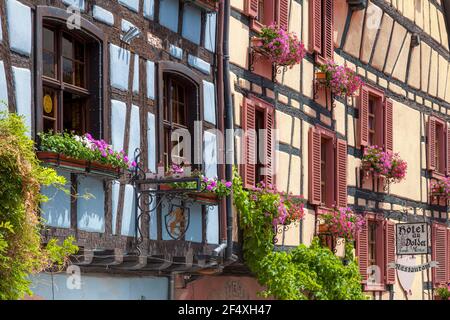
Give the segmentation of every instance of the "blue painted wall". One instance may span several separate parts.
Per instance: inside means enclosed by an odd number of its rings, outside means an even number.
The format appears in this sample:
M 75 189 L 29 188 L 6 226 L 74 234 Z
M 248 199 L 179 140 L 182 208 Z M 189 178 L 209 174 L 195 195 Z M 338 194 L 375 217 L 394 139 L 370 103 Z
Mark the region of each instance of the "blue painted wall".
M 8 109 L 6 107 L 2 102 L 1 104 L 2 100 L 7 106 L 8 104 L 8 96 L 7 87 L 6 76 L 5 72 L 4 65 L 3 61 L 0 61 L 0 111 L 4 111 Z
M 135 198 L 134 189 L 132 185 L 126 185 L 125 187 L 124 204 L 122 218 L 121 235 L 131 236 L 135 236 Z
M 143 10 L 145 19 L 146 18 L 152 20 L 154 19 L 154 0 L 144 0 L 144 8 Z
M 219 210 L 217 206 L 211 207 L 206 206 L 206 227 L 207 243 L 212 244 L 218 244 L 219 242 Z
M 167 300 L 169 295 L 168 287 L 169 283 L 167 277 L 135 277 L 117 276 L 106 274 L 81 274 L 81 289 L 69 289 L 67 283 L 71 281 L 69 274 L 61 273 L 55 274 L 41 273 L 30 278 L 32 280 L 31 289 L 35 295 L 50 300 L 154 300 Z
M 197 44 L 200 44 L 201 34 L 201 11 L 198 7 L 191 5 L 187 4 L 184 6 L 183 19 L 183 25 L 182 36 L 187 39 Z
M 105 232 L 105 197 L 103 181 L 97 178 L 79 175 L 77 178 L 78 182 L 77 188 L 79 197 L 77 200 L 77 219 L 78 229 L 93 232 Z
M 211 52 L 215 52 L 215 48 L 216 42 L 215 44 L 216 38 L 216 26 L 217 14 L 212 12 L 211 13 L 207 13 L 206 17 L 205 34 L 205 48 Z
M 147 124 L 148 132 L 147 130 L 148 150 L 147 148 L 148 154 L 148 169 L 152 171 L 152 172 L 156 172 L 156 136 L 155 119 L 155 115 L 151 113 L 148 113 L 147 120 Z
M 114 150 L 119 151 L 123 149 L 124 145 L 125 124 L 126 118 L 126 103 L 116 100 L 111 100 L 111 140 Z
M 14 80 L 15 90 L 16 105 L 18 114 L 24 116 L 25 122 L 26 127 L 28 128 L 27 135 L 31 137 L 32 122 L 31 115 L 31 106 L 32 102 L 31 97 L 31 73 L 29 69 L 20 68 L 12 67 Z
M 130 68 L 130 53 L 128 50 L 124 49 L 110 43 L 110 78 L 111 86 L 124 91 L 128 91 L 128 76 Z
M 119 199 L 120 183 L 117 181 L 113 181 L 112 186 L 112 212 L 112 234 L 116 235 L 117 218 L 118 204 Z
M 136 148 L 140 148 L 140 132 L 141 132 L 140 128 L 140 124 L 139 107 L 135 105 L 132 105 L 130 121 L 130 134 L 129 141 L 128 156 L 130 160 L 130 161 L 135 160 L 134 156 Z
M 159 20 L 161 24 L 174 32 L 178 32 L 178 27 L 179 5 L 179 1 L 177 0 L 160 0 L 159 16 Z
M 63 191 L 59 190 L 54 187 L 42 187 L 41 193 L 49 198 L 49 201 L 42 204 L 41 207 L 42 211 L 41 215 L 46 225 L 55 227 L 64 228 L 70 228 L 70 208 L 71 202 L 70 200 L 71 196 Z M 58 174 L 66 178 L 66 185 L 64 186 L 70 193 L 70 173 L 66 171 L 62 170 L 57 170 Z

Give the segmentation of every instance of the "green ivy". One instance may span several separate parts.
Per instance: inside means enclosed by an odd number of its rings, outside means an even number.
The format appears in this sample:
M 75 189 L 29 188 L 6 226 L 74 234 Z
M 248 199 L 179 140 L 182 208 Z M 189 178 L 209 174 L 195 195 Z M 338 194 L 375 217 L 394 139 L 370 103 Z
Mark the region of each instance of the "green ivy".
M 362 293 L 361 280 L 357 263 L 353 258 L 351 243 L 346 244 L 346 257 L 345 262 L 334 255 L 328 248 L 322 247 L 319 240 L 315 238 L 309 247 L 303 244 L 288 252 L 284 251 L 275 251 L 273 240 L 274 232 L 270 221 L 267 217 L 266 211 L 270 204 L 265 203 L 265 199 L 260 199 L 256 202 L 249 197 L 249 192 L 243 188 L 242 181 L 235 169 L 233 185 L 233 195 L 234 203 L 239 213 L 240 224 L 243 230 L 243 249 L 244 259 L 249 268 L 256 276 L 260 284 L 267 289 L 260 294 L 265 297 L 273 296 L 278 299 L 289 300 L 364 300 L 368 298 Z
M 64 177 L 58 176 L 53 169 L 42 167 L 36 157 L 34 150 L 34 142 L 28 138 L 23 120 L 19 115 L 2 112 L 0 116 L 0 299 L 21 299 L 26 294 L 32 294 L 29 288 L 30 282 L 28 278 L 30 274 L 37 273 L 51 267 L 65 267 L 68 255 L 78 252 L 78 247 L 73 244 L 74 238 L 67 238 L 60 247 L 56 240 L 52 240 L 43 248 L 40 233 L 43 227 L 39 215 L 39 204 L 48 199 L 40 194 L 41 185 L 62 188 L 66 182 Z

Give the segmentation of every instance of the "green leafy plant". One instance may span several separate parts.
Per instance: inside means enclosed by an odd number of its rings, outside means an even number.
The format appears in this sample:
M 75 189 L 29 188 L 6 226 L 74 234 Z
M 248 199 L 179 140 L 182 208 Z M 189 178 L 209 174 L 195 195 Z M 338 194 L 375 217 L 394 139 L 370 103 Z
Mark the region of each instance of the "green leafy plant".
M 438 287 L 436 290 L 436 296 L 440 298 L 442 300 L 450 300 L 450 283 L 449 285 Z
M 131 168 L 136 166 L 135 162 L 130 160 L 123 150 L 118 152 L 113 150 L 112 146 L 107 144 L 104 140 L 96 140 L 88 133 L 83 136 L 79 136 L 69 132 L 58 133 L 48 132 L 46 133 L 39 133 L 40 141 L 40 150 L 43 151 L 59 153 L 72 158 L 81 160 L 94 161 L 104 164 L 125 169 Z
M 279 208 L 275 205 L 265 205 L 274 199 L 270 195 L 270 200 L 252 198 L 252 192 L 243 188 L 242 181 L 235 169 L 233 184 L 233 200 L 239 214 L 240 223 L 243 233 L 243 251 L 244 259 L 249 268 L 256 276 L 260 284 L 267 288 L 259 294 L 265 297 L 273 296 L 278 299 L 299 300 L 352 300 L 367 299 L 362 291 L 360 275 L 357 263 L 350 254 L 352 246 L 349 242 L 346 246 L 346 252 L 350 257 L 348 263 L 344 263 L 327 248 L 321 246 L 319 239 L 315 238 L 309 247 L 303 244 L 288 252 L 284 251 L 275 251 L 273 240 L 275 235 L 271 217 L 276 216 Z
M 42 167 L 39 162 L 34 152 L 34 143 L 26 134 L 27 129 L 19 115 L 2 112 L 0 116 L 0 299 L 20 299 L 26 294 L 32 294 L 29 288 L 30 282 L 28 278 L 29 274 L 37 273 L 54 266 L 63 268 L 67 261 L 67 256 L 76 252 L 78 248 L 73 244 L 74 238 L 67 238 L 60 247 L 56 240 L 52 240 L 44 247 L 41 242 L 40 232 L 43 227 L 39 215 L 39 204 L 48 199 L 39 193 L 41 186 L 53 186 L 63 188 L 65 181 L 64 177 L 58 176 L 53 169 Z

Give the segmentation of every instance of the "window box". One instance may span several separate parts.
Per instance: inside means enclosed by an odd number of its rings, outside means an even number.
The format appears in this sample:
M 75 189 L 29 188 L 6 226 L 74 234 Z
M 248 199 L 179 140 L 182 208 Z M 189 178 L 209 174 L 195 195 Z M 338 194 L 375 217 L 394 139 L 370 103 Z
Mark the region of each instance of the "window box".
M 194 200 L 198 203 L 208 205 L 215 205 L 219 203 L 220 199 L 220 197 L 215 193 L 214 192 L 202 191 L 197 192 L 193 191 L 194 192 L 187 192 L 186 195 L 190 198 Z M 177 189 L 173 186 L 169 184 L 161 184 L 160 186 L 160 190 L 164 191 L 175 190 Z
M 56 152 L 38 151 L 36 154 L 38 159 L 47 164 L 58 167 L 63 167 L 75 172 L 84 172 L 106 176 L 110 176 L 116 178 L 120 177 L 123 173 L 123 169 L 119 168 L 93 161 L 94 162 L 78 159 L 72 158 Z

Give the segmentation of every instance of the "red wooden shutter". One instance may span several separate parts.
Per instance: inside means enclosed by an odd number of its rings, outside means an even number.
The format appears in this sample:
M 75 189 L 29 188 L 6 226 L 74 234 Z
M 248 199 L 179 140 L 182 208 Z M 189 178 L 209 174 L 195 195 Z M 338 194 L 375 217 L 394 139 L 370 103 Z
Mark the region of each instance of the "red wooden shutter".
M 278 25 L 288 31 L 289 19 L 289 0 L 279 0 L 278 3 L 277 17 L 277 21 Z
M 365 223 L 362 227 L 360 232 L 357 235 L 357 252 L 359 267 L 361 278 L 364 283 L 366 283 L 368 279 L 367 274 L 367 270 L 369 265 L 368 256 L 368 221 L 369 220 L 365 219 Z
M 257 17 L 258 15 L 258 0 L 246 0 L 245 5 L 245 11 L 249 16 L 253 17 Z
M 385 221 L 385 266 L 386 284 L 394 284 L 396 279 L 395 274 L 395 269 L 391 268 L 388 268 L 388 264 L 395 262 L 396 253 L 395 250 L 395 224 L 391 221 Z
M 393 152 L 393 104 L 392 100 L 388 99 L 386 99 L 384 107 L 384 137 L 385 151 L 388 151 Z
M 447 150 L 446 155 L 446 171 L 447 175 L 450 175 L 450 126 L 448 123 L 447 125 L 447 131 L 446 140 L 447 144 L 446 146 Z M 450 251 L 450 248 L 449 249 Z
M 435 170 L 436 168 L 435 154 L 436 152 L 435 145 L 436 147 L 436 119 L 430 115 L 428 123 L 428 169 L 431 170 Z
M 244 97 L 243 103 L 242 126 L 244 130 L 244 134 L 243 139 L 245 139 L 243 144 L 244 148 L 242 151 L 243 155 L 242 171 L 243 183 L 245 188 L 250 188 L 254 186 L 256 182 L 256 138 L 255 123 L 256 119 L 255 110 L 255 106 L 252 100 Z
M 309 41 L 310 45 L 310 51 L 314 51 L 322 55 L 322 0 L 310 0 L 310 37 Z
M 439 263 L 437 268 L 433 268 L 433 283 L 438 286 L 447 282 L 448 278 L 448 270 L 447 263 L 448 265 L 447 241 L 447 230 L 444 225 L 436 224 L 432 224 L 432 260 Z
M 368 146 L 369 142 L 369 122 L 368 124 L 369 118 L 369 94 L 368 89 L 362 86 L 361 89 L 361 93 L 359 109 L 359 123 L 360 145 L 363 146 Z
M 309 137 L 309 174 L 310 172 L 309 181 L 309 198 L 311 204 L 320 205 L 322 201 L 321 192 L 321 135 L 319 131 L 311 127 Z
M 336 198 L 338 207 L 347 207 L 347 145 L 345 140 L 337 139 L 336 150 L 336 167 L 337 179 L 336 177 L 337 185 L 337 189 L 336 187 L 337 193 Z
M 334 3 L 333 5 L 334 0 L 325 0 L 324 13 L 324 33 L 325 31 L 324 40 L 324 58 L 329 59 L 334 59 L 334 26 L 333 28 L 334 20 Z
M 274 143 L 273 139 L 274 139 L 273 135 L 274 123 L 274 110 L 272 106 L 267 106 L 265 114 L 265 127 L 267 135 L 266 134 L 265 153 L 265 180 L 266 184 L 274 184 L 273 169 Z
M 450 229 L 447 229 L 447 248 L 446 253 L 447 251 L 447 262 L 448 260 L 447 267 L 447 272 L 448 282 L 450 282 Z

